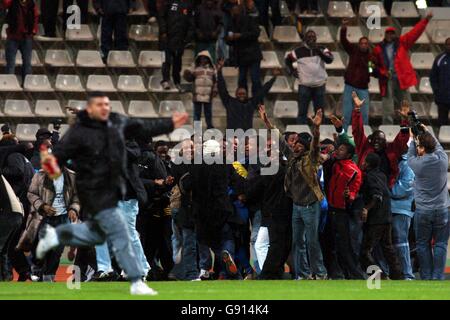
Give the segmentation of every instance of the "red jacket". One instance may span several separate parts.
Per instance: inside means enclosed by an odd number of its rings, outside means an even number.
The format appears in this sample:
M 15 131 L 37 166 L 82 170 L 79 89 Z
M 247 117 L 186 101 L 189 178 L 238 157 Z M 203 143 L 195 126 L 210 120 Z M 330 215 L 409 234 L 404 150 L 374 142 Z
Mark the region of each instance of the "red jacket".
M 409 88 L 409 87 L 417 85 L 418 81 L 414 70 L 410 61 L 409 52 L 408 52 L 424 31 L 428 23 L 428 19 L 423 19 L 416 24 L 412 30 L 400 37 L 395 45 L 396 49 L 395 50 L 394 65 L 395 71 L 398 77 L 400 87 L 403 91 Z M 385 97 L 387 92 L 388 70 L 385 62 L 385 42 L 383 41 L 374 48 L 373 53 L 378 73 L 380 90 L 381 96 Z
M 389 158 L 391 173 L 388 182 L 390 188 L 393 186 L 399 173 L 398 162 L 401 156 L 407 152 L 407 143 L 410 137 L 409 132 L 404 132 L 400 131 L 397 135 L 393 142 L 386 144 L 386 150 L 385 150 L 388 160 Z M 361 168 L 364 161 L 367 155 L 375 151 L 365 134 L 361 112 L 355 110 L 354 108 L 352 115 L 352 133 L 356 147 L 356 153 L 358 157 L 358 166 Z M 406 122 L 402 121 L 402 126 L 407 126 Z
M 328 190 L 327 200 L 330 207 L 338 209 L 346 209 L 346 200 L 344 194 L 345 189 L 348 187 L 350 192 L 350 194 L 348 202 L 353 202 L 357 195 L 359 190 L 362 183 L 362 174 L 360 170 L 356 164 L 350 159 L 344 160 L 337 160 L 333 165 L 332 169 L 332 173 L 329 185 Z M 350 181 L 355 172 L 356 172 L 355 178 L 351 181 Z
M 27 5 L 23 6 L 19 4 L 18 7 L 17 16 L 12 17 L 16 22 L 16 30 L 12 30 L 11 26 L 8 27 L 6 31 L 7 33 L 7 39 L 12 40 L 21 40 L 25 38 L 32 37 L 38 32 L 39 12 L 37 4 L 30 2 L 33 0 L 28 0 Z M 13 2 L 20 0 L 2 0 L 3 9 L 11 11 L 13 9 Z M 32 5 L 34 7 L 33 12 L 34 21 L 27 21 L 27 10 L 28 5 Z M 12 12 L 8 12 L 6 19 L 6 22 L 8 22 L 9 16 Z M 30 33 L 27 24 L 31 22 L 32 25 L 29 27 L 32 29 Z

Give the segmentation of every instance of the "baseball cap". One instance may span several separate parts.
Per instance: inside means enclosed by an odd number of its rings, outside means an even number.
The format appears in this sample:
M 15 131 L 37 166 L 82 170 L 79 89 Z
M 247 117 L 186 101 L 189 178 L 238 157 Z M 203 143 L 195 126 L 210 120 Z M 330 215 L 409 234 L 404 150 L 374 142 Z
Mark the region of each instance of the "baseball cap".
M 390 32 L 394 32 L 395 33 L 396 32 L 396 28 L 394 27 L 388 27 L 387 29 L 386 27 L 385 33 Z
M 52 135 L 52 133 L 46 128 L 40 128 L 36 133 L 36 138 L 45 138 L 43 137 L 48 136 L 49 139 Z

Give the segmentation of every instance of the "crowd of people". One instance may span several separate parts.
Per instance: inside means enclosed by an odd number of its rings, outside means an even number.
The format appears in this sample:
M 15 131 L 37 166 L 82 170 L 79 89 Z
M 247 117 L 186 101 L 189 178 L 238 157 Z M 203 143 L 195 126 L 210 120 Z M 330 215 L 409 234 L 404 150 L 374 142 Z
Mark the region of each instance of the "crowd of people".
M 258 41 L 260 24 L 268 29 L 268 7 L 272 6 L 272 25 L 280 21 L 272 2 L 247 1 L 243 4 L 233 0 L 222 2 L 220 11 L 213 0 L 195 4 L 185 0 L 149 3 L 150 23 L 159 23 L 160 49 L 164 54 L 162 87 L 169 90 L 171 80 L 181 93 L 181 76 L 193 83 L 194 120 L 200 120 L 203 109 L 208 129 L 212 127 L 212 98 L 218 94 L 226 111 L 226 129 L 252 129 L 255 110 L 268 130 L 276 133 L 277 143 L 267 136 L 264 144 L 257 134 L 242 140 L 208 140 L 199 145 L 193 137 L 182 141 L 176 155 L 187 161 L 176 164 L 169 154 L 170 145 L 163 141 L 153 141 L 152 137 L 168 133 L 187 122 L 187 114 L 175 114 L 172 119 L 136 120 L 112 113 L 109 98 L 101 92 L 90 93 L 85 110 L 77 110 L 76 121 L 61 140 L 56 125 L 54 130 L 39 129 L 34 144 L 20 143 L 7 125 L 3 126 L 0 147 L 0 279 L 12 281 L 12 268 L 19 274 L 19 281 L 54 281 L 64 247 L 69 247 L 68 259 L 81 268 L 83 280 L 98 281 L 130 280 L 133 294 L 156 294 L 142 280 L 277 279 L 315 280 L 336 279 L 366 279 L 368 267 L 379 266 L 384 277 L 396 280 L 414 280 L 418 271 L 422 280 L 443 280 L 445 268 L 450 225 L 448 220 L 450 201 L 447 185 L 448 156 L 432 133 L 412 116 L 408 88 L 418 83 L 408 52 L 432 18 L 431 12 L 409 32 L 399 37 L 395 28 L 386 28 L 385 39 L 372 50 L 365 36 L 354 46 L 346 37 L 348 20 L 344 19 L 339 39 L 349 56 L 343 99 L 343 116 L 333 115 L 329 119 L 336 129 L 334 140 L 320 138 L 320 127 L 324 119 L 326 73 L 325 64 L 333 62 L 331 50 L 317 44 L 315 31 L 305 32 L 301 46 L 287 53 L 285 63 L 291 74 L 298 79 L 299 124 L 310 124 L 310 132 L 279 132 L 266 114 L 264 100 L 280 72 L 277 68 L 268 82 L 262 85 L 260 73 L 262 54 Z M 24 58 L 24 75 L 32 71 L 25 59 L 39 20 L 34 0 L 4 0 L 3 4 L 8 10 L 7 70 L 13 74 L 15 52 L 20 49 Z M 102 17 L 102 56 L 112 49 L 127 50 L 126 20 L 132 1 L 95 1 L 95 8 Z M 400 120 L 400 132 L 390 144 L 384 132 L 377 130 L 367 136 L 363 128 L 369 119 L 368 83 L 371 77 L 378 77 L 384 109 L 384 123 L 392 123 L 397 115 Z M 430 77 L 439 111 L 440 125 L 448 124 L 450 64 L 450 37 L 446 42 L 446 50 L 436 58 Z M 250 161 L 254 146 L 280 165 L 274 175 L 261 174 L 266 164 Z M 224 65 L 239 68 L 238 85 L 234 97 L 230 95 L 223 73 Z M 194 66 L 181 74 L 183 50 L 194 40 L 196 55 Z M 53 21 L 49 10 L 45 19 L 47 36 L 54 36 Z M 301 9 L 315 12 L 314 1 L 304 1 Z M 217 156 L 233 160 L 222 164 L 207 161 Z M 315 118 L 307 118 L 307 107 L 313 101 Z M 239 144 L 245 145 L 245 154 L 237 159 Z M 251 95 L 247 86 L 248 72 L 252 80 Z M 201 155 L 202 163 L 191 163 L 196 156 Z

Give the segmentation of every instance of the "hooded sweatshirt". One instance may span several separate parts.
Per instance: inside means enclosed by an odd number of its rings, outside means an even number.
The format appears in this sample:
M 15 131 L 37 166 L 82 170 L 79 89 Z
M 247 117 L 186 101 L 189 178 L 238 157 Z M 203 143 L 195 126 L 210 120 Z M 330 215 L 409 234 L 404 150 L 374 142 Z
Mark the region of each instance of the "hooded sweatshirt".
M 185 75 L 185 79 L 190 82 L 194 82 L 193 95 L 193 102 L 210 103 L 213 96 L 213 90 L 216 83 L 216 71 L 213 65 L 211 56 L 207 50 L 205 50 L 198 53 L 195 60 L 195 65 L 189 70 L 190 74 Z M 201 66 L 199 61 L 201 56 L 207 57 L 209 60 L 209 65 Z

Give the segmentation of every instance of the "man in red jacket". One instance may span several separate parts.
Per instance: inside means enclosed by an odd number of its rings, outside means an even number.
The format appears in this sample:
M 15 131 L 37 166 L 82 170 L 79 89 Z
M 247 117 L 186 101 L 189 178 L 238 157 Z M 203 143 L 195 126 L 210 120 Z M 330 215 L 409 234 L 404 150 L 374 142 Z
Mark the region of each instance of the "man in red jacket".
M 373 52 L 375 59 L 383 105 L 383 124 L 393 124 L 394 107 L 398 111 L 401 102 L 405 99 L 411 101 L 410 93 L 407 90 L 418 83 L 416 74 L 410 62 L 409 51 L 414 44 L 424 31 L 428 23 L 434 15 L 430 10 L 425 19 L 417 23 L 411 31 L 399 37 L 397 36 L 395 27 L 388 27 L 385 31 L 385 37 L 383 41 L 374 48 Z

